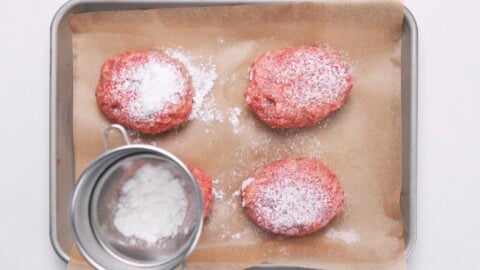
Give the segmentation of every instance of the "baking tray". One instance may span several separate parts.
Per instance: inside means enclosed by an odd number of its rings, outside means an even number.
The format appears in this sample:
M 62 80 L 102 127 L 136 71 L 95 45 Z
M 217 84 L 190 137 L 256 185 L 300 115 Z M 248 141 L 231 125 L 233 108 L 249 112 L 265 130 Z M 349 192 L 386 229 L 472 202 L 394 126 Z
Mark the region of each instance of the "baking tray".
M 70 232 L 69 215 L 70 198 L 74 188 L 75 179 L 74 174 L 74 156 L 72 116 L 73 106 L 73 69 L 72 34 L 68 20 L 69 14 L 96 11 L 106 11 L 136 9 L 146 9 L 166 7 L 193 6 L 230 5 L 262 3 L 286 3 L 292 1 L 254 0 L 241 1 L 229 0 L 193 1 L 183 0 L 172 1 L 152 0 L 123 1 L 103 0 L 72 0 L 63 5 L 56 13 L 51 24 L 50 75 L 50 237 L 52 245 L 57 254 L 65 261 L 69 261 L 69 253 L 74 242 Z M 416 205 L 417 157 L 417 25 L 411 12 L 405 7 L 404 19 L 402 35 L 401 99 L 402 113 L 402 178 L 401 207 L 404 220 L 404 228 L 405 250 L 407 257 L 412 253 L 415 244 L 417 215 Z

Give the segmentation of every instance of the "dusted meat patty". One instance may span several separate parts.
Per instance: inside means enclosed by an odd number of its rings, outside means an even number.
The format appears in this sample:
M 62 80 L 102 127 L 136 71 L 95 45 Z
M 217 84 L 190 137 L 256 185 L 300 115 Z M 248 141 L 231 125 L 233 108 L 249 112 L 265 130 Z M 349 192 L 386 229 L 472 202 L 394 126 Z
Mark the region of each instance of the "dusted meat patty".
M 96 90 L 96 98 L 98 106 L 107 118 L 128 128 L 134 129 L 146 134 L 157 134 L 172 129 L 187 119 L 192 109 L 192 90 L 189 76 L 184 66 L 175 60 L 161 53 L 137 51 L 139 52 L 125 52 L 106 61 L 101 68 L 100 80 Z
M 201 191 L 202 199 L 203 199 L 204 211 L 204 218 L 208 217 L 211 211 L 212 203 L 212 179 L 208 176 L 206 172 L 194 165 L 191 164 L 187 165 L 187 166 L 190 171 L 197 182 Z
M 241 192 L 243 200 L 242 204 L 249 218 L 258 226 L 272 233 L 290 236 L 300 236 L 312 233 L 327 225 L 341 210 L 344 204 L 344 194 L 334 173 L 317 160 L 306 158 L 300 158 L 294 159 L 286 158 L 267 165 L 255 171 L 251 177 L 245 180 L 242 185 Z
M 265 53 L 256 59 L 250 67 L 250 81 L 245 94 L 247 104 L 257 115 L 262 121 L 271 126 L 282 128 L 298 128 L 312 125 L 324 119 L 332 112 L 340 108 L 345 101 L 352 88 L 352 79 L 345 61 L 338 53 L 330 52 L 318 47 L 303 46 L 282 49 Z

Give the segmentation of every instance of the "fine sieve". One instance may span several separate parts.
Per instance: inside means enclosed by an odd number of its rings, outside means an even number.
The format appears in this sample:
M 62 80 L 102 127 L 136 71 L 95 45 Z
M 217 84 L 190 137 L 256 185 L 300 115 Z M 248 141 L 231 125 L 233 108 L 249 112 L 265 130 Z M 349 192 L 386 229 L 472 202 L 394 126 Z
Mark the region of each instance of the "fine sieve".
M 130 144 L 125 130 L 122 126 L 115 124 L 107 128 L 104 133 L 105 152 L 87 166 L 77 182 L 73 195 L 71 205 L 71 222 L 75 241 L 80 251 L 87 261 L 98 269 L 115 269 L 122 270 L 145 269 L 172 269 L 183 263 L 198 241 L 203 223 L 203 206 L 200 190 L 195 180 L 185 165 L 174 155 L 160 148 L 148 145 L 138 144 Z M 168 180 L 184 193 L 181 198 L 186 202 L 182 216 L 174 234 L 161 238 L 153 243 L 134 235 L 125 235 L 116 226 L 115 214 L 119 211 L 117 206 L 123 195 L 123 186 L 133 178 L 140 170 L 147 166 L 152 170 L 161 170 L 171 176 Z M 126 145 L 109 150 L 108 136 L 113 129 L 121 133 Z M 170 190 L 164 190 L 165 194 L 169 195 Z

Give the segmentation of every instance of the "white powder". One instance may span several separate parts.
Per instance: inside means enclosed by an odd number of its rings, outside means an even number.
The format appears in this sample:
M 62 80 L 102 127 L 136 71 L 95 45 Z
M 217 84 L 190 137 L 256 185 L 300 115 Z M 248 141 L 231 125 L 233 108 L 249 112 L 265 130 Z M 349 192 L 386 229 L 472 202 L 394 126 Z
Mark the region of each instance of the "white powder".
M 326 232 L 325 236 L 331 239 L 341 240 L 342 241 L 348 244 L 351 244 L 360 241 L 360 235 L 354 231 L 353 230 L 349 230 L 341 231 L 331 228 Z
M 224 193 L 222 190 L 219 190 L 215 188 L 213 188 L 212 193 L 213 193 L 213 197 L 217 200 L 221 200 L 223 199 L 225 194 Z
M 137 171 L 121 188 L 121 194 L 114 217 L 114 225 L 121 234 L 126 237 L 135 237 L 138 239 L 143 240 L 149 245 L 153 245 L 163 238 L 172 237 L 176 235 L 186 216 L 187 204 L 186 196 L 182 187 L 178 179 L 174 178 L 169 171 L 162 167 L 157 167 L 150 164 L 146 164 Z
M 254 181 L 254 178 L 247 178 L 247 179 L 243 181 L 241 185 L 241 189 L 243 190 Z
M 247 178 L 247 179 L 243 181 L 241 185 L 241 188 L 242 194 L 246 188 L 256 179 L 252 178 Z M 245 207 L 246 205 L 245 201 L 246 200 L 242 199 L 242 207 Z
M 129 117 L 136 120 L 147 121 L 152 120 L 157 114 L 161 113 L 166 109 L 168 104 L 174 104 L 179 102 L 181 96 L 185 93 L 186 87 L 186 80 L 180 69 L 171 63 L 164 60 L 153 57 L 149 57 L 145 63 L 129 63 L 123 68 L 113 80 L 117 82 L 117 90 L 123 92 L 132 98 L 128 106 Z
M 242 112 L 242 111 L 240 108 L 236 107 L 231 109 L 230 108 L 229 115 L 230 113 L 229 120 L 233 127 L 234 133 L 239 133 L 240 131 L 240 122 L 239 118 Z
M 209 95 L 214 85 L 214 83 L 217 78 L 216 67 L 211 56 L 207 58 L 207 62 L 202 56 L 193 57 L 180 48 L 178 49 L 166 49 L 164 52 L 168 55 L 176 59 L 184 65 L 191 77 L 193 90 L 193 102 L 192 111 L 189 117 L 190 120 L 197 119 L 207 122 L 214 121 L 223 122 L 223 117 L 220 111 L 216 107 L 214 97 Z
M 273 229 L 288 230 L 297 225 L 312 224 L 313 221 L 318 220 L 324 215 L 326 205 L 324 193 L 317 193 L 315 187 L 312 187 L 310 183 L 305 183 L 286 178 L 277 181 L 263 189 L 259 190 L 258 200 L 256 202 L 259 207 L 259 213 L 266 217 L 265 219 L 271 222 Z
M 258 189 L 254 201 L 258 217 L 258 221 L 272 228 L 273 233 L 284 232 L 292 234 L 298 233 L 298 228 L 322 219 L 325 214 L 328 204 L 327 194 L 310 182 L 306 181 L 297 181 L 287 178 L 282 178 L 267 185 L 263 185 L 262 188 Z M 242 183 L 242 193 L 251 183 L 252 181 L 250 177 Z M 245 207 L 246 203 L 244 199 L 241 206 Z
M 236 234 L 231 235 L 231 239 L 235 240 L 240 238 L 241 236 L 241 234 L 240 233 L 236 233 Z
M 315 104 L 321 102 L 334 102 L 343 92 L 346 88 L 347 84 L 348 71 L 347 67 L 339 64 L 337 59 L 333 57 L 327 57 L 323 55 L 315 54 L 309 54 L 302 51 L 297 51 L 295 54 L 295 59 L 303 59 L 300 61 L 293 61 L 287 72 L 295 73 L 294 77 L 298 74 L 310 74 L 305 81 L 295 80 L 290 96 L 293 100 L 302 104 Z
M 291 55 L 288 55 L 281 59 L 278 57 L 271 57 L 259 62 L 257 70 L 263 70 L 263 72 L 256 76 L 264 76 L 260 80 L 274 81 L 276 85 L 281 86 L 289 101 L 293 101 L 298 106 L 310 106 L 322 103 L 335 103 L 344 92 L 348 85 L 349 71 L 345 61 L 334 55 L 326 54 L 306 49 L 299 49 Z M 249 75 L 252 76 L 252 70 Z

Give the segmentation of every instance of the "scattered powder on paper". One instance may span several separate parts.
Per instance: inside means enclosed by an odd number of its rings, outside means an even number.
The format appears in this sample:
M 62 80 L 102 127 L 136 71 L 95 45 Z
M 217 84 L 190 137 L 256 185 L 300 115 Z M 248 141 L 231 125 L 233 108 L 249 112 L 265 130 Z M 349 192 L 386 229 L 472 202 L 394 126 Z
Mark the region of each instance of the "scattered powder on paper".
M 241 234 L 240 233 L 236 233 L 232 235 L 231 234 L 231 239 L 235 240 L 240 238 L 241 236 Z
M 162 113 L 168 104 L 174 104 L 180 101 L 180 97 L 185 93 L 186 87 L 186 81 L 180 69 L 171 63 L 154 57 L 149 57 L 145 63 L 128 63 L 113 79 L 117 85 L 117 89 L 127 95 L 132 97 L 132 101 L 128 105 L 129 116 L 136 120 L 147 121 L 152 120 L 157 114 Z
M 235 108 L 231 108 L 229 111 L 230 117 L 229 115 L 229 120 L 233 127 L 234 134 L 235 133 L 239 133 L 240 131 L 241 125 L 240 127 L 240 122 L 239 118 L 242 112 L 242 111 L 240 108 L 236 107 Z
M 356 242 L 360 241 L 360 235 L 354 231 L 352 230 L 348 230 L 342 231 L 331 228 L 326 232 L 325 236 L 328 238 L 342 241 L 348 244 L 352 244 Z
M 218 186 L 220 182 L 220 180 L 219 179 L 215 179 L 213 180 L 212 181 L 213 186 L 212 189 L 212 194 L 214 199 L 217 200 L 223 200 L 225 196 L 225 192 L 224 194 L 223 190 L 219 189 Z
M 217 200 L 221 200 L 223 199 L 225 194 L 224 193 L 223 191 L 215 188 L 214 187 L 212 191 L 214 199 Z
M 217 78 L 216 67 L 211 56 L 207 58 L 206 64 L 202 64 L 199 62 L 204 62 L 203 56 L 194 57 L 180 49 L 172 49 L 168 48 L 164 52 L 168 55 L 176 59 L 184 65 L 191 77 L 193 90 L 193 102 L 192 111 L 189 117 L 190 120 L 197 119 L 206 122 L 216 121 L 223 122 L 223 116 L 220 111 L 216 107 L 214 97 L 209 95 Z
M 227 42 L 222 38 L 224 37 L 217 37 L 216 42 L 217 40 L 217 43 L 223 44 Z
M 179 181 L 166 169 L 162 167 L 147 164 L 136 171 L 132 178 L 127 181 L 121 188 L 121 195 L 114 216 L 114 225 L 121 234 L 126 237 L 134 237 L 147 243 L 147 245 L 153 245 L 161 239 L 175 236 L 178 232 L 179 227 L 182 225 L 186 215 L 187 205 L 187 199 L 183 189 Z
M 225 192 L 221 189 L 220 184 L 221 184 L 219 179 L 212 180 L 213 188 L 213 197 L 218 203 L 218 207 L 213 208 L 213 211 L 226 211 L 229 213 L 234 213 L 233 209 L 237 208 L 239 205 L 239 200 L 240 192 L 241 191 L 237 190 L 230 194 L 229 192 Z M 223 222 L 216 224 L 211 224 L 208 226 L 214 226 L 212 230 L 218 231 L 218 235 L 217 233 L 212 240 L 231 241 L 236 241 L 240 239 L 245 235 L 245 231 L 232 230 L 227 227 Z M 228 189 L 232 189 L 232 186 L 228 184 Z M 212 214 L 215 215 L 215 213 Z

